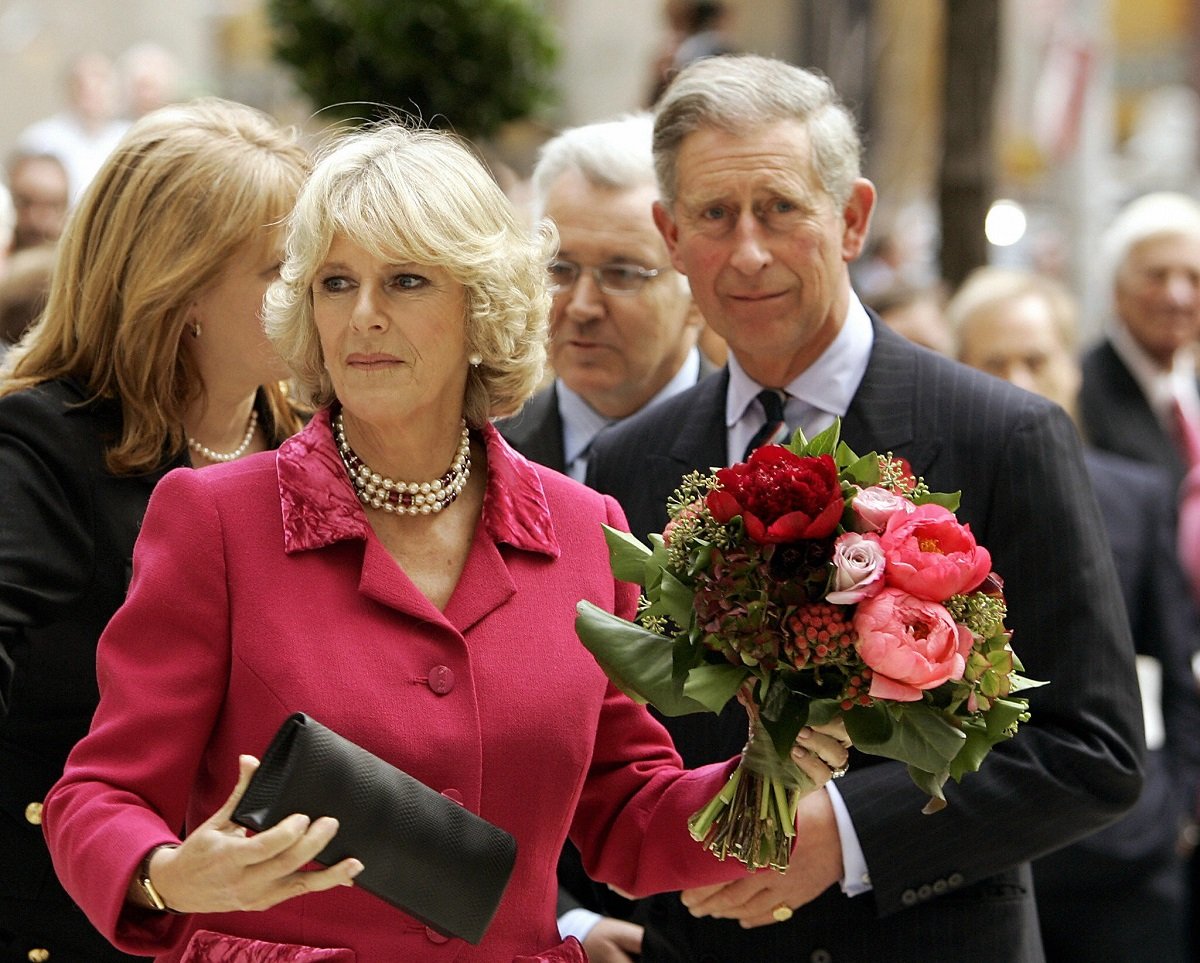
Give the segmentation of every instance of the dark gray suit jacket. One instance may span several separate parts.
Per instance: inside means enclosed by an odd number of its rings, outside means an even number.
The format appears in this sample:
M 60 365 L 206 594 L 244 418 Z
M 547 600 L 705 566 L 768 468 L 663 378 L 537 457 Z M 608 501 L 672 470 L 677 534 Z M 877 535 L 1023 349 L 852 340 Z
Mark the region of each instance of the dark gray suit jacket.
M 854 753 L 850 773 L 838 783 L 871 871 L 873 892 L 849 899 L 833 887 L 787 922 L 747 931 L 728 921 L 692 918 L 673 895 L 646 900 L 638 912 L 648 927 L 644 960 L 844 960 L 926 963 L 973 961 L 1039 961 L 1042 957 L 1028 861 L 1109 823 L 1132 805 L 1140 788 L 1144 742 L 1130 636 L 1110 553 L 1073 426 L 1058 406 L 908 343 L 874 320 L 875 340 L 868 369 L 843 422 L 843 437 L 857 453 L 890 451 L 905 457 L 934 490 L 963 492 L 959 516 L 993 555 L 994 568 L 1005 580 L 1013 642 L 1029 677 L 1053 682 L 1031 694 L 1032 720 L 1017 737 L 994 750 L 980 771 L 946 787 L 949 807 L 934 815 L 921 815 L 925 799 L 899 764 Z M 684 473 L 726 464 L 724 406 L 728 375 L 722 371 L 684 393 L 603 432 L 593 445 L 588 484 L 619 499 L 637 536 L 663 529 L 666 500 Z M 687 765 L 692 766 L 738 753 L 747 727 L 739 706 L 719 716 L 700 715 L 665 720 Z
M 1176 443 L 1164 429 L 1138 384 L 1110 341 L 1105 340 L 1084 355 L 1082 363 L 1083 378 L 1079 399 L 1079 417 L 1084 434 L 1095 447 L 1135 460 L 1160 466 L 1168 472 L 1177 486 L 1182 481 L 1187 469 Z

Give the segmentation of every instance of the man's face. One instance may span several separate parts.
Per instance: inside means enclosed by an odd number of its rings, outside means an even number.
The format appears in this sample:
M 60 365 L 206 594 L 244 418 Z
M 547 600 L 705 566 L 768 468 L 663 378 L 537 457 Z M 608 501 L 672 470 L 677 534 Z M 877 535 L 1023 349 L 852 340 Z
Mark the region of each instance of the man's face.
M 736 133 L 703 127 L 685 138 L 677 155 L 677 195 L 671 210 L 656 204 L 654 216 L 670 250 L 673 264 L 688 277 L 697 306 L 711 327 L 725 339 L 751 377 L 764 385 L 781 387 L 810 365 L 830 345 L 845 319 L 850 291 L 847 264 L 861 253 L 874 200 L 873 186 L 859 179 L 843 209 L 826 193 L 814 168 L 807 129 L 798 121 L 784 120 Z
M 959 358 L 963 362 L 1051 400 L 1068 410 L 1073 410 L 1080 383 L 1080 372 L 1073 353 L 1064 342 L 1045 298 L 1035 293 L 1028 293 L 1017 298 L 996 303 L 978 311 L 967 321 L 961 332 Z
M 1177 351 L 1194 344 L 1200 333 L 1200 238 L 1172 234 L 1149 238 L 1133 246 L 1116 274 L 1115 299 L 1117 315 L 1139 345 L 1163 368 L 1169 368 Z
M 654 225 L 650 210 L 657 193 L 652 185 L 630 189 L 615 189 L 594 185 L 573 168 L 555 179 L 545 199 L 545 214 L 556 222 L 560 235 L 559 259 L 579 265 L 581 270 L 574 285 L 554 296 L 550 325 L 550 362 L 556 374 L 596 410 L 610 418 L 624 417 L 640 409 L 675 375 L 695 341 L 696 322 L 685 283 L 670 266 L 666 248 Z M 635 294 L 602 292 L 591 269 L 607 265 L 624 265 L 662 272 L 645 282 Z
M 31 158 L 18 162 L 10 173 L 10 188 L 17 216 L 14 231 L 14 251 L 57 240 L 63 229 L 68 207 L 68 182 L 62 167 L 55 160 L 43 158 Z

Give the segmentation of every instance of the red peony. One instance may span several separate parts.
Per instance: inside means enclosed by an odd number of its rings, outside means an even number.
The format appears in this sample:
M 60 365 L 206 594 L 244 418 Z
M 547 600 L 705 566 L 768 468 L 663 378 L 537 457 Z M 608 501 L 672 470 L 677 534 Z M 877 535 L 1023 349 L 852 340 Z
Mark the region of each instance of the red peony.
M 824 538 L 832 534 L 842 517 L 844 506 L 837 466 L 830 455 L 802 457 L 782 446 L 768 445 L 756 449 L 747 461 L 718 471 L 716 475 L 722 487 L 709 493 L 706 498 L 707 507 L 717 521 L 723 523 L 738 515 L 742 516 L 748 538 L 757 543 L 781 543 Z

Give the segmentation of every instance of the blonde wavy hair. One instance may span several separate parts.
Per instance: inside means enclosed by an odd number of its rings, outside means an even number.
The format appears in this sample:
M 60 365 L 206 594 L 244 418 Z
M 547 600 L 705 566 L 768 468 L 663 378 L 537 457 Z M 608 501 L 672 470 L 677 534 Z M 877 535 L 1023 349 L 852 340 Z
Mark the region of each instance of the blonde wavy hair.
M 107 465 L 116 475 L 150 472 L 186 447 L 183 412 L 205 390 L 197 368 L 180 343 L 190 303 L 212 283 L 241 246 L 284 219 L 307 171 L 307 154 L 292 131 L 281 129 L 267 116 L 243 105 L 210 97 L 159 109 L 136 122 L 104 164 L 70 216 L 61 240 L 45 312 L 6 357 L 0 394 L 6 394 L 61 377 L 73 377 L 85 386 L 89 399 L 118 399 L 123 413 L 122 434 L 107 451 Z M 302 426 L 283 384 L 263 385 L 278 442 Z
M 556 230 L 546 221 L 531 234 L 523 230 L 506 196 L 468 146 L 455 135 L 391 120 L 339 135 L 320 152 L 288 222 L 285 257 L 278 280 L 267 290 L 264 313 L 267 335 L 293 370 L 300 395 L 316 406 L 329 406 L 336 398 L 325 367 L 313 313 L 312 283 L 336 236 L 347 239 L 382 260 L 440 266 L 467 289 L 467 344 L 483 361 L 470 369 L 464 401 L 464 418 L 476 428 L 489 419 L 514 413 L 539 384 L 545 362 L 547 321 L 550 304 L 546 266 L 558 246 Z

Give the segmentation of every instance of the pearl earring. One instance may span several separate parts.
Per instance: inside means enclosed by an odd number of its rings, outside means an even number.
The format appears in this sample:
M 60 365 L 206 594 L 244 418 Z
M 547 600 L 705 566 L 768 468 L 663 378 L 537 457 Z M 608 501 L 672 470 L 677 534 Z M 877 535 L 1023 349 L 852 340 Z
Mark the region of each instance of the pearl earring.
M 468 359 L 469 363 L 472 367 L 478 367 L 482 362 L 482 356 L 477 352 L 471 354 Z
M 194 322 L 191 327 L 193 337 L 197 339 L 201 336 L 201 327 L 199 322 Z

